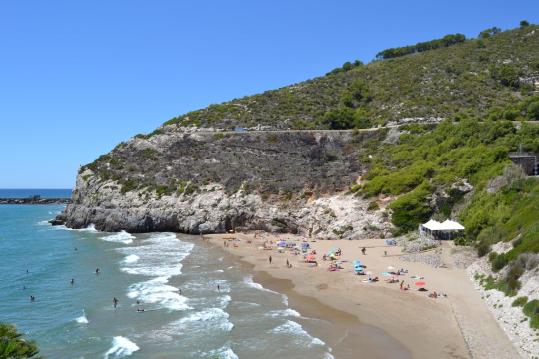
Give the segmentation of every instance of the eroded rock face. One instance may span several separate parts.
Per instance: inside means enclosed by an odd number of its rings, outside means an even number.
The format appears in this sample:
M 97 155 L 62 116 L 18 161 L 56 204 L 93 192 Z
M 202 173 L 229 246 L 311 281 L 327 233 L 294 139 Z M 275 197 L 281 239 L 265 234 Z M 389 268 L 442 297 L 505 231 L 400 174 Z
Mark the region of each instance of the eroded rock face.
M 71 203 L 58 218 L 69 227 L 80 228 L 93 224 L 101 231 L 114 231 L 125 230 L 131 232 L 174 231 L 193 234 L 219 232 L 239 228 L 286 232 L 298 232 L 320 238 L 347 238 L 389 235 L 390 225 L 381 211 L 367 211 L 368 201 L 344 192 L 363 170 L 358 158 L 362 150 L 361 142 L 379 134 L 327 133 L 322 132 L 302 133 L 287 132 L 277 133 L 235 134 L 231 135 L 199 132 L 187 133 L 167 133 L 147 139 L 134 138 L 95 163 L 83 168 L 78 176 Z M 124 186 L 131 186 L 127 192 Z

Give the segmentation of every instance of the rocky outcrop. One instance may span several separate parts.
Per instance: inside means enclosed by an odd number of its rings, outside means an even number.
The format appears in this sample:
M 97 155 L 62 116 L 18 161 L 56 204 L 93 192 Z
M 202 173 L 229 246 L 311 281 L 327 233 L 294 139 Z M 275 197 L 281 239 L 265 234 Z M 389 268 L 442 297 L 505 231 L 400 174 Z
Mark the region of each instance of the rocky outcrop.
M 191 132 L 168 132 L 147 138 L 134 138 L 92 164 L 81 168 L 71 202 L 57 220 L 74 229 L 94 224 L 97 229 L 105 231 L 125 230 L 130 232 L 175 231 L 194 234 L 220 232 L 238 228 L 300 233 L 320 238 L 350 238 L 389 235 L 390 225 L 383 211 L 368 211 L 368 201 L 345 192 L 363 171 L 359 158 L 366 150 L 362 144 L 376 136 L 383 136 L 383 132 L 278 132 L 229 134 L 195 131 Z

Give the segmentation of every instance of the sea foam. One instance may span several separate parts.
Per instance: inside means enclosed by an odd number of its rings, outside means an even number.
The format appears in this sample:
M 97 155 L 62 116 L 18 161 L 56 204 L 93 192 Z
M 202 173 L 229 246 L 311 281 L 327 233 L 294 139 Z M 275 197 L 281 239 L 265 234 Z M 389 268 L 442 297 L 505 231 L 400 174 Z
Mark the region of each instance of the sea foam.
M 152 278 L 148 280 L 132 284 L 128 289 L 127 295 L 131 298 L 140 300 L 144 303 L 153 304 L 157 308 L 166 308 L 170 310 L 180 310 L 191 309 L 187 304 L 187 298 L 180 295 L 178 289 L 168 284 L 169 279 L 173 276 L 181 275 L 182 266 L 181 261 L 190 253 L 194 246 L 192 243 L 184 242 L 177 239 L 175 234 L 171 233 L 161 233 L 152 235 L 148 240 L 142 242 L 144 245 L 119 248 L 116 250 L 127 255 L 121 262 L 120 270 L 129 274 L 147 276 Z
M 203 330 L 207 329 L 207 327 L 218 328 L 225 331 L 231 331 L 234 325 L 228 320 L 229 314 L 220 308 L 208 308 L 200 311 L 195 312 L 188 316 L 177 321 L 176 323 L 179 329 L 184 329 L 194 330 L 198 329 Z
M 289 320 L 288 320 L 283 324 L 278 326 L 271 330 L 271 333 L 276 334 L 280 334 L 291 335 L 295 336 L 303 342 L 304 340 L 310 346 L 314 345 L 318 345 L 322 346 L 326 344 L 318 338 L 312 337 L 299 323 Z
M 85 312 L 86 311 L 82 310 L 82 315 L 74 320 L 80 324 L 88 324 L 89 322 L 85 314 Z
M 122 231 L 117 233 L 102 237 L 99 237 L 103 240 L 110 242 L 114 242 L 118 243 L 129 244 L 133 242 L 133 241 L 136 237 L 127 232 L 123 230 Z
M 128 356 L 141 349 L 134 343 L 127 338 L 120 336 L 115 336 L 112 341 L 112 347 L 105 353 L 104 358 L 107 359 L 112 356 L 114 358 L 120 358 Z
M 136 283 L 129 286 L 127 294 L 129 298 L 137 299 L 146 304 L 154 304 L 158 308 L 166 308 L 170 310 L 181 310 L 192 309 L 187 303 L 187 298 L 179 294 L 179 289 L 172 286 L 168 285 L 168 277 L 158 277 L 148 281 Z

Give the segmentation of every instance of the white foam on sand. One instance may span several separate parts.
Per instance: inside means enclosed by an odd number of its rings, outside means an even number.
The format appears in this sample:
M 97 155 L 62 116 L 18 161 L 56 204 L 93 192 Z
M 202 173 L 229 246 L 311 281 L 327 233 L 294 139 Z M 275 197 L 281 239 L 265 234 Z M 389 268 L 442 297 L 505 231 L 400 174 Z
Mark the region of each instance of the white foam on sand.
M 265 288 L 260 284 L 256 282 L 254 282 L 252 275 L 250 276 L 244 277 L 243 282 L 243 283 L 252 288 L 276 294 L 280 294 L 280 293 L 273 291 L 269 289 Z
M 110 242 L 120 243 L 127 244 L 131 244 L 136 237 L 127 232 L 123 230 L 122 231 L 117 233 L 106 236 L 100 237 L 103 240 Z
M 252 288 L 271 293 L 275 294 L 280 295 L 282 299 L 282 303 L 287 306 L 288 306 L 288 297 L 284 294 L 268 289 L 262 286 L 260 283 L 254 282 L 253 277 L 251 274 L 250 276 L 248 276 L 244 277 L 243 282 L 243 283 Z
M 86 311 L 82 310 L 82 315 L 74 320 L 80 324 L 88 324 L 89 322 L 85 314 L 85 312 Z
M 326 344 L 318 338 L 312 337 L 299 323 L 289 320 L 288 319 L 285 323 L 278 326 L 271 330 L 271 333 L 276 334 L 292 335 L 297 338 L 299 344 L 304 343 L 310 346 L 317 345 L 322 346 Z
M 140 349 L 135 343 L 131 341 L 127 338 L 120 336 L 115 336 L 112 341 L 112 346 L 105 354 L 103 359 L 109 359 L 109 357 L 118 358 L 129 356 Z

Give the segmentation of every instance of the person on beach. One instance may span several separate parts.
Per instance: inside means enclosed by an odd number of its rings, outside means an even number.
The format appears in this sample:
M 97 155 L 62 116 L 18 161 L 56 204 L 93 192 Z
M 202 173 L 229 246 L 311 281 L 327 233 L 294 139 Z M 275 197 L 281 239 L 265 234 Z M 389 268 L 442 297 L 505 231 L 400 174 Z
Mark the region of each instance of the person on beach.
M 116 308 L 119 302 L 119 301 L 115 296 L 113 299 L 113 304 L 114 308 Z
M 183 290 L 179 289 L 179 295 L 182 295 L 182 291 Z
M 361 250 L 362 254 L 365 255 L 366 255 L 366 249 L 364 246 Z
M 70 282 L 71 286 L 75 285 L 74 284 L 74 279 L 72 278 Z
M 269 259 L 269 263 L 271 266 L 272 261 L 272 257 L 270 254 Z
M 403 290 L 404 282 L 404 281 L 403 279 L 400 283 L 400 290 Z
M 290 268 L 289 260 L 287 258 L 286 263 L 287 268 Z

